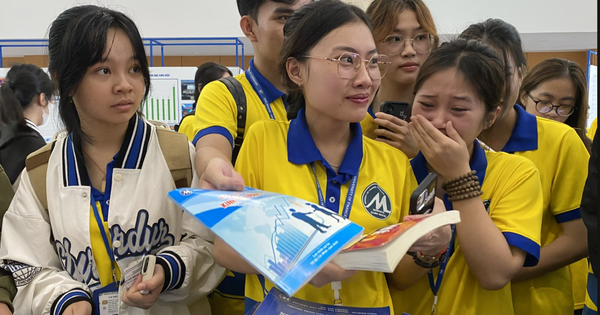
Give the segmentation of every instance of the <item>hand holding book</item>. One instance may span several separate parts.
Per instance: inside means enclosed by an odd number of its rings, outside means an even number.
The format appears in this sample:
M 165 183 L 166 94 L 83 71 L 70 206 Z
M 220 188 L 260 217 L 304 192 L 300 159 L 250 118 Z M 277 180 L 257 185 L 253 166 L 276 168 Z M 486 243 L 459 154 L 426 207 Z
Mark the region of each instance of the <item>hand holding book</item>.
M 419 252 L 429 256 L 434 256 L 444 250 L 451 239 L 452 235 L 451 225 L 444 225 L 427 233 L 420 238 L 409 248 L 408 252 Z M 408 215 L 403 218 L 403 222 L 415 221 L 419 221 L 426 217 L 440 213 L 444 213 L 446 209 L 442 200 L 436 197 L 435 200 L 435 204 L 431 214 L 421 215 Z
M 323 286 L 336 281 L 342 281 L 352 276 L 358 272 L 355 270 L 347 270 L 340 267 L 334 263 L 329 262 L 309 281 L 310 284 L 318 288 L 323 287 Z
M 334 263 L 347 270 L 359 270 L 376 271 L 388 273 L 392 273 L 402 258 L 409 250 L 409 248 L 419 248 L 414 247 L 417 241 L 428 242 L 430 232 L 451 224 L 455 224 L 460 222 L 460 215 L 458 211 L 454 210 L 449 210 L 442 213 L 436 213 L 429 215 L 420 215 L 418 219 L 413 219 L 382 228 L 371 233 L 365 236 L 359 241 L 344 250 L 333 259 Z M 441 240 L 440 245 L 447 244 L 448 240 Z

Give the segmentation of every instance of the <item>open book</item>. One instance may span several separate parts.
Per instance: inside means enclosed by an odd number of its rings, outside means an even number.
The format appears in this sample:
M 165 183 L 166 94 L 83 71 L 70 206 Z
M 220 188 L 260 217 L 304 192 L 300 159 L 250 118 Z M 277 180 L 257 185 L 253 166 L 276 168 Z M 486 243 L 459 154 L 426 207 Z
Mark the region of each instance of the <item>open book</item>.
M 362 236 L 363 228 L 319 205 L 286 195 L 249 188 L 242 192 L 232 192 L 186 188 L 171 191 L 168 196 L 179 206 L 193 215 L 244 258 L 251 265 L 287 294 L 291 296 L 306 283 L 339 252 L 345 247 Z
M 333 259 L 334 263 L 347 270 L 359 270 L 376 271 L 389 273 L 393 272 L 403 256 L 407 253 L 409 249 L 417 240 L 431 231 L 448 224 L 455 224 L 460 222 L 460 216 L 458 211 L 454 210 L 450 210 L 443 213 L 434 214 L 419 220 L 403 222 L 399 223 L 379 229 L 363 237 L 357 242 L 344 250 Z

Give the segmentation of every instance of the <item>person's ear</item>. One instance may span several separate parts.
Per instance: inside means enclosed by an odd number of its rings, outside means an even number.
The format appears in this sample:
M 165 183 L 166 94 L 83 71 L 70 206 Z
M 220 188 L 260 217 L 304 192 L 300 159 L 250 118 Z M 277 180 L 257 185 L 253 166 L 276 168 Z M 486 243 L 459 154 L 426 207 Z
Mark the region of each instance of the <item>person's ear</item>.
M 198 83 L 197 88 L 198 92 L 200 92 L 201 91 L 203 87 L 202 83 Z
M 45 93 L 40 93 L 37 98 L 38 103 L 43 107 L 47 106 L 48 105 L 48 101 L 46 97 Z
M 495 111 L 491 112 L 488 116 L 486 122 L 484 126 L 484 130 L 490 128 L 495 122 L 501 111 L 501 106 L 497 106 Z
M 519 82 L 518 86 L 520 87 L 522 83 L 524 75 L 524 66 L 519 66 L 521 67 L 517 67 L 517 73 Z
M 288 75 L 291 80 L 299 86 L 301 87 L 303 84 L 304 77 L 303 64 L 300 63 L 297 59 L 293 57 L 289 57 L 287 61 L 286 62 L 286 70 Z
M 254 21 L 254 19 L 247 15 L 244 15 L 240 20 L 240 27 L 245 36 L 252 42 L 256 42 L 257 41 L 257 37 L 254 31 L 254 27 L 258 24 Z

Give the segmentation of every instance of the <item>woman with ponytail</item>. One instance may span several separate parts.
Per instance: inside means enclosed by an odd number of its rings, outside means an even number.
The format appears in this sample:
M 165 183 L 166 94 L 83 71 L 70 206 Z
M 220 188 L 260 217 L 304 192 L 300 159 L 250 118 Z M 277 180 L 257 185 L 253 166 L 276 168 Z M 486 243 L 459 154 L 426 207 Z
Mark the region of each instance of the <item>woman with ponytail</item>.
M 25 160 L 28 155 L 46 144 L 37 127 L 45 123 L 45 116 L 49 114 L 49 106 L 55 90 L 53 82 L 43 70 L 33 64 L 19 64 L 13 66 L 7 74 L 5 82 L 0 88 L 0 163 L 4 168 L 10 180 L 13 185 L 25 165 Z

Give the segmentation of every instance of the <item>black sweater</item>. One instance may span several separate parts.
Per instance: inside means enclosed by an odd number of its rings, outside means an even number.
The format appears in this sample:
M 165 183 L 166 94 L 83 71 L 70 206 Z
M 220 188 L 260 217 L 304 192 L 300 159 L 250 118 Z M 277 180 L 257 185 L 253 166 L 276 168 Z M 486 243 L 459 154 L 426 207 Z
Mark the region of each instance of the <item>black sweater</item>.
M 46 144 L 44 138 L 35 130 L 27 126 L 26 128 L 13 125 L 2 125 L 0 128 L 0 163 L 3 167 L 11 182 L 14 183 L 25 166 L 25 160 L 29 154 L 37 150 Z

